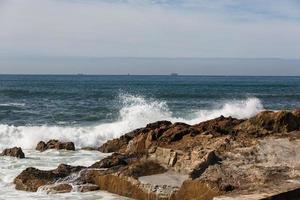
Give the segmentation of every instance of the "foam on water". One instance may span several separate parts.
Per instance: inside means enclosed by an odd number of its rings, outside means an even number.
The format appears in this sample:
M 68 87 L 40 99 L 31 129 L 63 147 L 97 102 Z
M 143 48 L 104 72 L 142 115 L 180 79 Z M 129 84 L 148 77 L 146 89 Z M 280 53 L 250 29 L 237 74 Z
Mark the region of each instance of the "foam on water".
M 19 199 L 30 200 L 34 199 L 53 200 L 51 199 L 89 200 L 94 199 L 92 200 L 100 199 L 111 200 L 128 199 L 103 191 L 92 192 L 86 193 L 81 193 L 74 190 L 73 192 L 64 194 L 47 194 L 47 191 L 40 190 L 36 193 L 26 192 L 15 190 L 13 182 L 14 178 L 25 169 L 28 167 L 35 167 L 39 169 L 47 170 L 56 168 L 60 163 L 64 163 L 74 165 L 89 166 L 99 160 L 103 158 L 108 155 L 95 151 L 83 151 L 83 150 L 71 152 L 69 151 L 58 151 L 52 150 L 44 152 L 39 152 L 32 150 L 25 150 L 26 159 L 20 159 L 9 157 L 0 157 L 0 200 L 12 200 Z
M 230 116 L 238 118 L 248 118 L 263 110 L 263 106 L 260 100 L 256 98 L 250 98 L 243 100 L 235 100 L 224 102 L 210 109 L 192 111 L 185 117 L 178 118 L 173 116 L 172 112 L 169 109 L 166 102 L 160 101 L 153 99 L 147 99 L 143 97 L 125 94 L 120 97 L 123 106 L 122 107 L 119 112 L 119 117 L 115 122 L 109 123 L 104 123 L 95 125 L 87 126 L 16 126 L 4 124 L 0 125 L 0 150 L 12 146 L 19 146 L 25 149 L 33 149 L 37 143 L 41 140 L 57 139 L 65 141 L 73 141 L 77 147 L 93 146 L 97 146 L 109 139 L 115 138 L 127 132 L 137 128 L 145 126 L 146 124 L 160 120 L 169 120 L 173 122 L 179 121 L 191 124 L 193 124 L 218 117 L 221 115 L 226 116 Z

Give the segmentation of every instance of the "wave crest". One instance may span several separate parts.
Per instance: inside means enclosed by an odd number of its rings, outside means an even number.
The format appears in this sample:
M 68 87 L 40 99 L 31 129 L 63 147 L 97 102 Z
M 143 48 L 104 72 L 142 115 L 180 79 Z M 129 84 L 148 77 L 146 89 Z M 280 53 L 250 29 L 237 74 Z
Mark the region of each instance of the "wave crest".
M 231 116 L 237 118 L 248 118 L 263 110 L 263 106 L 260 100 L 256 98 L 249 98 L 245 100 L 237 100 L 225 102 L 215 108 L 204 110 L 200 110 L 193 112 L 185 118 L 180 118 L 174 117 L 168 107 L 166 102 L 152 99 L 147 99 L 143 97 L 125 94 L 120 96 L 122 107 L 119 112 L 119 118 L 115 122 L 89 126 L 75 126 L 71 127 L 55 126 L 10 126 L 4 124 L 0 125 L 0 149 L 15 146 L 19 146 L 25 149 L 32 149 L 41 140 L 58 139 L 64 141 L 73 141 L 77 147 L 93 146 L 97 146 L 109 139 L 115 138 L 134 129 L 145 126 L 148 123 L 160 120 L 168 120 L 174 122 L 179 121 L 191 124 L 195 124 L 200 122 L 218 117 L 221 115 L 226 116 Z

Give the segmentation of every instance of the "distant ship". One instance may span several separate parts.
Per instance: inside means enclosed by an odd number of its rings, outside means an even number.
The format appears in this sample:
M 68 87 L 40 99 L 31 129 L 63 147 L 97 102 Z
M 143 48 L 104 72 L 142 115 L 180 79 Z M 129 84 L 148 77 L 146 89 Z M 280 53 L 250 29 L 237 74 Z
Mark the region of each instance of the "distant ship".
M 178 73 L 171 73 L 170 76 L 178 76 Z

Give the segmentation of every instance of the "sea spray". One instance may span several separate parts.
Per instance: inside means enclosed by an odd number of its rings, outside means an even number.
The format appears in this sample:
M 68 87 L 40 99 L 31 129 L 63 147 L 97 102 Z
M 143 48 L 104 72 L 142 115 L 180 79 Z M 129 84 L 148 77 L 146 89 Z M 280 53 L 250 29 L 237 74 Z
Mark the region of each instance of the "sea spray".
M 242 100 L 237 100 L 227 101 L 210 109 L 191 111 L 189 115 L 185 117 L 175 117 L 169 109 L 166 102 L 153 99 L 146 99 L 145 97 L 126 94 L 119 96 L 122 103 L 122 107 L 119 111 L 119 117 L 115 122 L 98 124 L 86 126 L 81 126 L 77 125 L 71 126 L 50 126 L 46 125 L 40 126 L 17 126 L 4 124 L 0 125 L 0 149 L 2 149 L 13 146 L 19 146 L 25 149 L 33 149 L 40 140 L 46 141 L 52 139 L 58 139 L 64 141 L 73 141 L 77 148 L 88 146 L 98 146 L 107 140 L 118 137 L 123 134 L 137 128 L 142 127 L 149 123 L 160 120 L 169 120 L 173 122 L 179 121 L 184 122 L 189 124 L 193 124 L 218 117 L 222 115 L 227 117 L 230 116 L 237 118 L 248 118 L 263 110 L 263 106 L 260 100 L 256 98 L 250 98 Z

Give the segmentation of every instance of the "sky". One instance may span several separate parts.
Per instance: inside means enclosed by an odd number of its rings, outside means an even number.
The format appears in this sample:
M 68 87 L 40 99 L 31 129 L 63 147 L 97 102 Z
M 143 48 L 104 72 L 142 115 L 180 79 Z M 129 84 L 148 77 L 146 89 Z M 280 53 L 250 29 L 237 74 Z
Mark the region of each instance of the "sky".
M 115 74 L 128 72 L 140 74 L 161 74 L 186 69 L 185 74 L 229 74 L 278 75 L 285 74 L 300 75 L 300 0 L 253 0 L 249 1 L 241 0 L 0 0 L 0 73 L 76 73 Z M 187 63 L 186 58 L 219 58 L 207 64 L 207 60 L 192 59 Z M 223 58 L 245 58 L 237 61 L 227 60 L 222 67 Z M 128 58 L 148 58 L 146 59 L 130 59 Z M 283 60 L 277 62 L 279 58 Z

